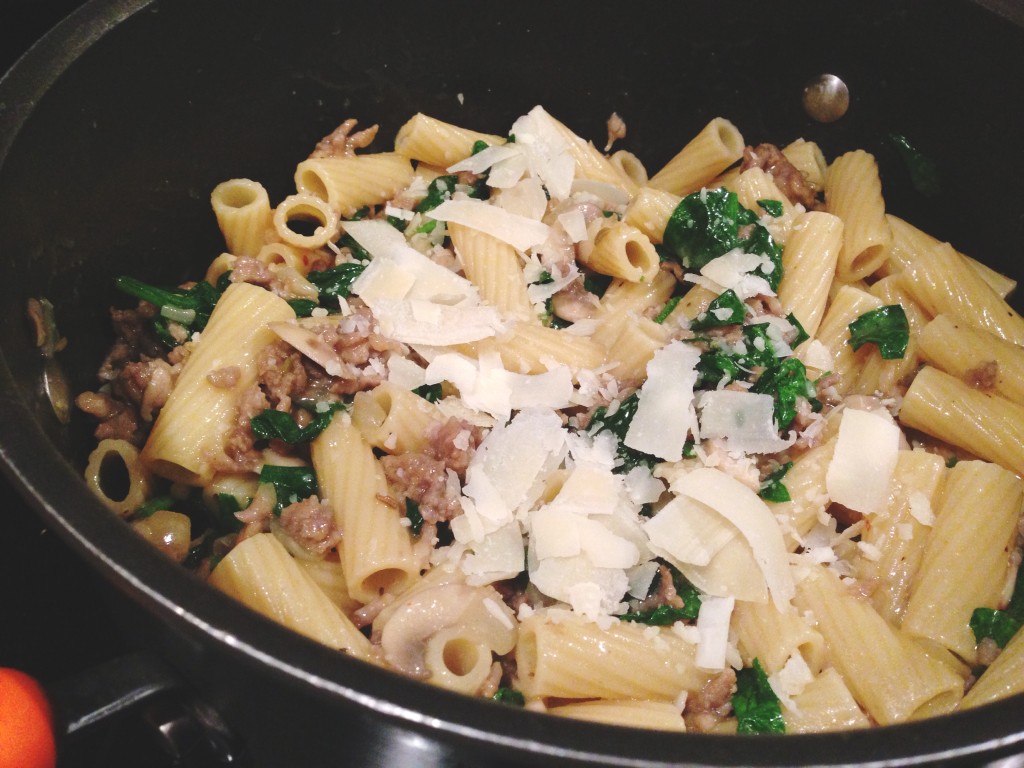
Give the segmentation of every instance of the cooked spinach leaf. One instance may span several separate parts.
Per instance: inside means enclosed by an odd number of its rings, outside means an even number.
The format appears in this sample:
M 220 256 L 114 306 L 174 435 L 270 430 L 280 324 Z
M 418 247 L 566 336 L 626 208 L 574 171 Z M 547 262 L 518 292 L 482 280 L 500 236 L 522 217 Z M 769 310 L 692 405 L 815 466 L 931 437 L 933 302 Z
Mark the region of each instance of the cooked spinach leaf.
M 732 705 L 738 721 L 737 732 L 743 734 L 770 733 L 785 733 L 785 722 L 782 715 L 780 701 L 770 686 L 766 675 L 758 659 L 754 658 L 752 667 L 739 670 L 736 675 L 736 691 L 732 697 Z
M 671 215 L 665 229 L 662 253 L 677 260 L 687 269 L 697 271 L 714 259 L 738 247 L 745 252 L 767 256 L 771 263 L 771 267 L 760 267 L 753 272 L 765 278 L 772 290 L 776 290 L 782 275 L 781 250 L 753 212 L 740 205 L 736 194 L 724 189 L 697 191 L 683 198 Z
M 909 323 L 903 307 L 898 304 L 884 306 L 864 313 L 848 325 L 850 336 L 849 343 L 855 351 L 867 343 L 875 343 L 883 359 L 899 359 L 904 356 L 909 340 Z
M 784 477 L 793 466 L 793 462 L 789 461 L 779 466 L 773 471 L 761 482 L 759 490 L 759 496 L 766 501 L 775 502 L 783 502 L 790 501 L 791 497 L 786 487 L 782 481 Z
M 410 530 L 414 536 L 419 536 L 425 521 L 420 511 L 418 502 L 411 498 L 406 497 L 405 502 L 406 517 L 410 523 Z
M 503 686 L 499 688 L 492 698 L 496 702 L 508 705 L 521 707 L 525 705 L 525 699 L 523 693 L 515 689 Z
M 159 313 L 153 322 L 154 329 L 157 335 L 166 346 L 173 347 L 179 343 L 170 332 L 168 322 L 178 323 L 189 335 L 204 329 L 215 306 L 223 292 L 223 288 L 218 288 L 204 281 L 200 281 L 190 288 L 162 288 L 148 284 L 128 276 L 119 276 L 114 284 L 121 291 L 155 305 Z
M 700 314 L 691 324 L 691 329 L 696 331 L 705 330 L 710 328 L 742 323 L 745 316 L 745 306 L 733 290 L 728 289 L 711 301 L 708 306 L 706 311 Z
M 1024 625 L 1024 567 L 1018 567 L 1013 594 L 1009 603 L 1005 609 L 994 609 L 981 607 L 974 610 L 970 619 L 970 626 L 978 642 L 987 637 L 991 637 L 1000 648 L 1004 648 L 1009 641 Z
M 775 403 L 774 416 L 777 427 L 781 430 L 786 429 L 796 416 L 797 403 L 802 398 L 806 398 L 811 404 L 815 411 L 820 410 L 821 404 L 817 399 L 814 384 L 807 379 L 805 366 L 798 358 L 790 357 L 782 360 L 763 372 L 751 388 L 751 392 L 774 395 Z
M 616 467 L 615 472 L 625 473 L 637 466 L 651 467 L 658 461 L 656 457 L 630 448 L 624 445 L 624 439 L 639 403 L 639 395 L 637 391 L 622 400 L 618 408 L 612 415 L 608 415 L 605 407 L 598 408 L 594 413 L 589 431 L 595 435 L 606 430 L 610 431 L 616 436 L 618 443 L 618 456 L 621 461 L 620 465 Z
M 437 207 L 442 203 L 451 198 L 458 180 L 457 175 L 446 175 L 436 177 L 429 185 L 427 194 L 414 208 L 415 212 L 424 213 L 430 211 Z
M 308 442 L 321 433 L 329 424 L 335 412 L 345 407 L 341 402 L 327 404 L 326 410 L 316 411 L 315 418 L 303 427 L 299 427 L 291 415 L 287 413 L 271 409 L 264 410 L 250 419 L 250 425 L 255 436 L 259 439 L 267 440 L 276 439 L 281 440 L 291 445 Z
M 319 493 L 316 477 L 312 468 L 305 466 L 285 466 L 265 464 L 260 472 L 259 479 L 260 483 L 271 483 L 274 487 L 277 501 L 273 512 L 278 516 L 284 507 L 308 497 Z
M 337 308 L 337 299 L 347 297 L 351 294 L 352 285 L 366 267 L 366 263 L 354 262 L 348 262 L 322 270 L 308 272 L 307 279 L 318 288 L 320 305 L 325 307 L 325 298 L 334 299 L 334 307 Z
M 927 197 L 935 197 L 941 193 L 941 185 L 938 167 L 934 161 L 911 144 L 908 138 L 900 133 L 890 132 L 888 136 L 890 142 L 895 148 L 909 171 L 911 182 L 916 191 Z

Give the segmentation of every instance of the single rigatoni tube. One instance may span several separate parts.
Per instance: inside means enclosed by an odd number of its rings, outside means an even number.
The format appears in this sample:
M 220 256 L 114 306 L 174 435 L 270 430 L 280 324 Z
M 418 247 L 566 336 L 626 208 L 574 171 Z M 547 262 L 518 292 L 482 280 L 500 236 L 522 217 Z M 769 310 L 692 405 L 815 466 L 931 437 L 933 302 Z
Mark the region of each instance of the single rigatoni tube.
M 789 162 L 800 171 L 809 184 L 816 190 L 820 190 L 824 188 L 825 181 L 828 165 L 823 153 L 818 144 L 814 142 L 798 139 L 780 150 Z
M 346 414 L 336 414 L 329 426 L 311 442 L 311 455 L 322 496 L 333 508 L 336 525 L 342 530 L 341 561 L 346 577 L 349 594 L 364 604 L 376 599 L 386 592 L 398 593 L 419 576 L 419 569 L 413 554 L 409 530 L 402 524 L 404 514 L 390 493 L 384 472 L 372 449 Z
M 602 315 L 612 316 L 630 313 L 639 315 L 650 309 L 663 306 L 670 298 L 676 286 L 675 278 L 667 271 L 659 270 L 651 280 L 642 282 L 630 282 L 623 280 L 613 280 L 599 300 L 599 310 Z
M 350 217 L 365 206 L 381 204 L 395 197 L 398 192 L 408 186 L 412 180 L 414 173 L 409 159 L 395 153 L 377 153 L 345 157 L 310 158 L 298 164 L 294 176 L 297 193 L 310 194 L 323 200 L 342 217 Z
M 407 158 L 438 167 L 445 168 L 470 156 L 476 142 L 481 141 L 489 145 L 505 144 L 506 138 L 499 136 L 477 132 L 444 122 L 421 113 L 417 113 L 399 129 L 395 141 L 395 151 Z
M 965 696 L 960 706 L 964 709 L 971 708 L 1002 699 L 1017 694 L 1024 693 L 1024 632 L 1018 631 L 1000 653 L 993 663 L 989 665 Z
M 875 351 L 872 345 L 864 345 L 855 351 L 849 342 L 850 338 L 848 325 L 865 313 L 883 306 L 881 300 L 867 292 L 849 285 L 841 285 L 835 294 L 818 328 L 816 339 L 825 346 L 833 360 L 832 372 L 838 376 L 837 387 L 841 394 L 849 394 L 857 390 L 859 372 L 867 358 Z
M 1024 348 L 1006 341 L 984 330 L 972 327 L 944 315 L 938 315 L 925 325 L 919 337 L 920 355 L 931 364 L 947 373 L 992 392 L 1024 407 Z
M 640 283 L 650 283 L 660 271 L 660 258 L 650 240 L 636 228 L 622 222 L 617 222 L 601 228 L 595 236 L 592 247 L 586 248 L 581 246 L 578 250 L 580 262 L 596 272 L 629 282 Z
M 959 379 L 930 366 L 925 366 L 917 374 L 907 391 L 902 403 L 899 417 L 902 424 L 964 449 L 975 456 L 994 462 L 1018 474 L 1024 474 L 1024 407 L 999 396 L 976 389 Z
M 319 248 L 334 240 L 338 236 L 339 222 L 337 210 L 332 208 L 326 200 L 308 193 L 287 196 L 275 209 L 273 221 L 276 234 L 281 241 L 295 247 L 309 250 Z M 305 234 L 299 230 L 309 224 L 313 224 L 313 232 Z
M 1024 319 L 1002 298 L 990 286 L 961 256 L 949 243 L 940 243 L 927 251 L 927 257 L 909 261 L 900 274 L 906 290 L 933 316 L 945 314 L 968 325 L 982 328 L 1013 344 L 1024 345 Z
M 828 655 L 823 636 L 795 611 L 782 613 L 772 601 L 761 604 L 737 600 L 732 621 L 732 629 L 737 637 L 737 646 L 745 662 L 751 664 L 756 658 L 768 676 L 773 675 L 780 671 L 794 654 L 799 654 L 812 672 L 816 673 L 824 667 Z
M 562 330 L 531 323 L 517 322 L 505 333 L 497 337 L 485 339 L 470 345 L 461 346 L 456 349 L 472 357 L 493 352 L 499 355 L 505 368 L 517 373 L 540 374 L 550 370 L 553 365 L 566 364 L 574 374 L 581 369 L 596 369 L 605 362 L 605 349 L 597 342 L 585 336 L 575 335 Z
M 650 179 L 649 186 L 681 196 L 697 191 L 742 157 L 745 144 L 741 134 L 734 124 L 723 118 L 719 117 L 712 120 L 677 154 Z
M 823 212 L 807 212 L 796 217 L 782 255 L 783 277 L 779 284 L 778 295 L 785 311 L 793 313 L 811 338 L 815 336 L 824 315 L 843 237 L 843 222 L 839 217 Z
M 837 277 L 844 282 L 852 282 L 873 274 L 887 259 L 892 236 L 885 214 L 885 205 L 876 161 L 872 155 L 862 150 L 854 150 L 834 159 L 826 175 L 825 191 L 826 209 L 844 221 L 843 244 L 837 265 Z
M 273 232 L 273 214 L 266 189 L 258 182 L 248 179 L 232 179 L 216 185 L 211 195 L 211 202 L 215 216 L 229 252 L 235 256 L 254 257 L 266 243 L 268 232 Z
M 529 297 L 523 272 L 523 263 L 514 247 L 484 232 L 455 223 L 448 223 L 448 231 L 467 278 L 479 288 L 481 298 L 501 310 L 504 315 L 526 321 L 539 322 Z
M 443 420 L 441 413 L 436 406 L 414 392 L 385 381 L 370 390 L 357 393 L 354 397 L 351 411 L 353 423 L 370 445 L 388 453 L 397 454 L 421 451 L 429 442 L 429 428 Z
M 678 206 L 681 201 L 681 197 L 666 191 L 647 186 L 640 189 L 628 205 L 623 218 L 624 222 L 635 227 L 646 235 L 655 244 L 662 242 L 666 226 L 673 212 Z
M 878 272 L 881 276 L 898 273 L 916 260 L 926 258 L 931 249 L 941 244 L 939 240 L 917 228 L 902 219 L 888 213 L 886 217 L 893 235 L 889 258 Z M 1017 281 L 960 252 L 961 257 L 996 294 L 1005 299 L 1016 287 Z
M 789 501 L 769 503 L 770 508 L 780 524 L 788 551 L 795 551 L 803 542 L 803 538 L 818 520 L 830 502 L 826 489 L 826 475 L 835 451 L 837 438 L 833 436 L 795 458 L 792 466 L 785 476 L 784 483 L 791 497 Z
M 978 607 L 998 608 L 1010 565 L 1010 559 L 1024 498 L 1024 481 L 1000 466 L 984 461 L 959 461 L 948 473 L 936 512 L 936 519 L 919 568 L 913 580 L 902 626 L 904 631 L 948 649 L 970 664 L 976 657 L 976 640 L 969 625 L 971 614 Z
M 227 461 L 224 451 L 226 436 L 237 420 L 239 395 L 257 382 L 257 358 L 260 351 L 277 338 L 268 324 L 295 319 L 295 313 L 285 300 L 260 287 L 245 283 L 233 283 L 224 292 L 184 364 L 173 389 L 156 420 L 142 452 L 142 459 L 154 473 L 184 484 L 202 486 L 211 479 L 219 460 Z M 219 377 L 210 376 L 219 371 L 231 371 L 230 386 L 226 386 Z
M 906 350 L 901 358 L 884 359 L 876 347 L 870 350 L 863 360 L 857 383 L 857 392 L 870 395 L 878 393 L 886 397 L 901 396 L 909 381 L 923 362 L 919 350 L 919 335 L 927 323 L 929 317 L 925 311 L 906 291 L 902 279 L 896 274 L 879 280 L 868 287 L 868 292 L 877 297 L 885 306 L 899 304 L 903 309 L 908 321 L 909 333 Z
M 833 668 L 828 668 L 807 684 L 802 692 L 793 697 L 794 708 L 783 710 L 787 733 L 816 733 L 865 728 L 870 726 L 871 722 L 858 705 L 838 672 Z
M 557 623 L 538 613 L 520 625 L 520 639 L 516 651 L 518 686 L 528 698 L 549 697 L 576 699 L 633 699 L 675 701 L 682 691 L 698 691 L 712 674 L 695 666 L 695 646 L 668 630 L 657 631 L 659 642 L 652 642 L 644 626 L 627 622 L 617 622 L 605 629 L 574 614 L 559 618 Z
M 861 558 L 858 562 L 857 576 L 866 583 L 877 583 L 878 587 L 872 592 L 871 599 L 878 613 L 892 625 L 899 626 L 905 611 L 911 585 L 920 565 L 931 529 L 933 512 L 945 473 L 945 465 L 942 457 L 922 451 L 899 451 L 887 505 L 880 513 L 869 517 L 869 524 L 862 535 L 862 541 L 877 551 L 877 559 Z
M 359 658 L 368 659 L 372 657 L 370 642 L 328 597 L 296 562 L 281 543 L 271 533 L 261 533 L 250 537 L 237 544 L 215 567 L 208 580 L 212 585 L 256 611 L 291 629 L 332 648 L 343 650 Z
M 785 245 L 790 235 L 795 218 L 801 213 L 802 208 L 797 208 L 779 188 L 771 174 L 759 167 L 752 167 L 740 173 L 725 186 L 735 192 L 741 205 L 761 216 L 762 220 L 774 240 L 781 245 Z M 775 201 L 781 203 L 783 211 L 780 217 L 767 217 L 758 201 Z

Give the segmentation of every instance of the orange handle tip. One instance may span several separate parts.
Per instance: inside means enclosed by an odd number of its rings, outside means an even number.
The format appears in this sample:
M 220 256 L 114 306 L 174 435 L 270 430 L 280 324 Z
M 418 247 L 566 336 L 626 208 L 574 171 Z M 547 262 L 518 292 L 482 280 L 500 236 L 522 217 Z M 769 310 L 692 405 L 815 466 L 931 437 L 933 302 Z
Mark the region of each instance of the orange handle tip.
M 31 676 L 16 669 L 0 668 L 0 768 L 56 768 L 56 736 L 54 730 L 53 711 L 43 686 Z

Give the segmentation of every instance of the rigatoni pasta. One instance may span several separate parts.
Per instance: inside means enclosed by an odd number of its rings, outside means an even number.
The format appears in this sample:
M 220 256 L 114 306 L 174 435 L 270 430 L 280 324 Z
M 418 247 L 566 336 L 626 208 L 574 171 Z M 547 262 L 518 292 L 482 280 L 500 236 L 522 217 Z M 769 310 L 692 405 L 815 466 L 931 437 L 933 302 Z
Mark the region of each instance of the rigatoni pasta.
M 884 726 L 942 714 L 1020 692 L 1020 632 L 1010 640 L 984 623 L 985 616 L 1016 617 L 1024 437 L 1020 320 L 1004 298 L 1014 284 L 887 212 L 875 158 L 855 147 L 828 162 L 816 142 L 749 147 L 732 122 L 714 118 L 652 177 L 627 149 L 611 155 L 537 106 L 499 136 L 416 114 L 384 152 L 368 150 L 376 127 L 351 137 L 349 120 L 295 167 L 295 191 L 272 206 L 258 182 L 235 178 L 218 187 L 210 200 L 225 240 L 200 281 L 165 290 L 123 277 L 117 284 L 141 303 L 118 318 L 139 335 L 119 343 L 104 369 L 105 384 L 77 402 L 100 422 L 86 481 L 108 506 L 151 540 L 170 533 L 165 551 L 239 601 L 314 640 L 436 686 L 578 719 L 673 731 L 801 733 Z

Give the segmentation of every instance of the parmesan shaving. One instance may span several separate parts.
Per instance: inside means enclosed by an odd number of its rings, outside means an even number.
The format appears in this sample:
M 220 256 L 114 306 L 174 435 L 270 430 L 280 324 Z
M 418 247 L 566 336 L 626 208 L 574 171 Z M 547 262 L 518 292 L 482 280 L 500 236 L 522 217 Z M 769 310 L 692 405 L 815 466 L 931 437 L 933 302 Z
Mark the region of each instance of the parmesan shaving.
M 826 473 L 826 489 L 832 501 L 863 514 L 876 514 L 885 508 L 898 455 L 900 431 L 891 419 L 878 413 L 847 408 L 842 414 L 835 451 Z
M 672 485 L 672 490 L 682 496 L 687 496 L 713 509 L 734 525 L 752 549 L 754 559 L 761 571 L 774 603 L 782 611 L 787 611 L 795 592 L 792 576 L 789 571 L 787 550 L 780 530 L 773 515 L 765 503 L 749 488 L 720 470 L 709 468 L 698 468 L 678 478 Z
M 430 218 L 440 221 L 457 223 L 488 234 L 522 251 L 541 244 L 547 240 L 549 232 L 548 224 L 513 213 L 484 201 L 470 199 L 458 200 L 453 199 L 442 203 L 427 214 Z
M 722 670 L 725 666 L 728 647 L 729 626 L 736 599 L 729 597 L 721 597 L 707 596 L 702 599 L 696 625 L 700 635 L 693 664 L 699 668 L 709 670 Z
M 697 379 L 696 367 L 700 359 L 700 351 L 692 345 L 677 340 L 657 351 L 647 366 L 647 379 L 640 390 L 638 406 L 624 439 L 626 446 L 668 461 L 681 460 L 683 447 L 688 435 L 698 433 L 693 403 L 693 389 Z
M 791 446 L 795 440 L 795 434 L 789 440 L 780 438 L 774 420 L 774 399 L 771 395 L 723 389 L 701 393 L 697 401 L 697 406 L 700 412 L 700 439 L 721 438 L 725 441 L 726 450 L 758 454 L 779 452 Z

